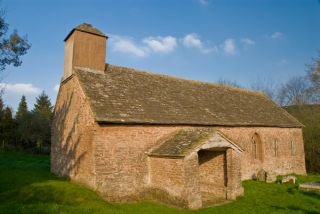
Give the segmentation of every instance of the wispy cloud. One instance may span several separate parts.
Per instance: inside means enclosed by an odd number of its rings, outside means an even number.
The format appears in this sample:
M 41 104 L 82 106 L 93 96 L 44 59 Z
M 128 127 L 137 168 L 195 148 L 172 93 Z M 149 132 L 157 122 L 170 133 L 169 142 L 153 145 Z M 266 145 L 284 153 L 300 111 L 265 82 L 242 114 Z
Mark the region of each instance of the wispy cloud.
M 180 38 L 172 36 L 149 36 L 144 38 L 140 40 L 135 40 L 134 38 L 122 36 L 115 35 L 111 36 L 110 40 L 110 44 L 111 50 L 117 52 L 121 53 L 126 54 L 140 58 L 144 58 L 149 56 L 153 54 L 158 54 L 160 53 L 167 54 L 171 53 L 176 50 L 179 46 L 183 46 L 187 48 L 191 48 L 195 49 L 204 54 L 215 53 L 224 53 L 227 55 L 233 55 L 242 49 L 246 50 L 247 49 L 253 46 L 257 43 L 252 39 L 247 37 L 239 39 L 228 38 L 218 45 L 210 45 L 210 40 L 208 43 L 203 42 L 200 37 L 197 33 L 190 33 Z M 276 33 L 272 38 L 280 37 Z M 241 46 L 237 47 L 237 41 Z
M 148 54 L 148 50 L 145 48 L 136 44 L 134 40 L 132 38 L 117 36 L 115 35 L 110 38 L 110 45 L 113 51 L 127 54 L 132 55 L 138 57 L 146 57 Z
M 58 85 L 55 85 L 53 89 L 54 89 L 55 92 L 58 92 L 59 90 L 60 84 L 56 84 Z
M 275 64 L 279 66 L 284 66 L 288 64 L 290 62 L 286 59 L 282 59 L 280 60 Z
M 217 51 L 217 47 L 211 48 L 204 47 L 204 45 L 202 41 L 201 41 L 199 36 L 195 33 L 190 33 L 192 34 L 187 34 L 186 36 L 182 38 L 182 44 L 186 47 L 191 48 L 195 48 L 199 50 L 203 53 L 209 53 L 215 50 L 216 51 Z
M 281 39 L 283 37 L 283 33 L 281 32 L 274 32 L 268 36 L 268 38 L 276 40 L 277 39 Z
M 254 40 L 249 38 L 242 38 L 241 40 L 240 38 L 241 45 L 242 43 L 242 48 L 245 50 L 247 50 L 252 47 L 256 44 Z
M 143 43 L 150 49 L 154 52 L 161 52 L 165 53 L 172 52 L 177 46 L 177 42 L 175 37 L 169 36 L 163 37 L 157 36 L 159 37 L 148 37 L 144 39 L 143 38 Z
M 6 83 L 0 83 L 0 89 L 4 90 L 6 93 L 19 94 L 29 95 L 34 94 L 39 94 L 41 91 L 41 89 L 34 86 L 33 84 L 29 83 L 18 83 L 14 84 Z
M 229 38 L 227 39 L 226 39 L 222 45 L 223 50 L 226 54 L 230 55 L 234 55 L 236 52 L 236 44 L 234 39 L 230 38 Z
M 152 53 L 168 53 L 174 51 L 177 46 L 177 40 L 175 37 L 169 36 L 162 37 L 160 36 L 152 37 L 152 36 L 144 38 L 141 42 L 136 42 L 133 38 L 114 35 L 114 36 L 111 37 L 110 44 L 111 48 L 113 51 L 131 55 L 137 57 L 143 58 L 148 56 Z
M 198 0 L 198 2 L 202 5 L 208 5 L 209 4 L 209 0 Z
M 245 45 L 250 46 L 251 46 L 255 45 L 255 41 L 249 38 L 243 38 L 239 41 Z

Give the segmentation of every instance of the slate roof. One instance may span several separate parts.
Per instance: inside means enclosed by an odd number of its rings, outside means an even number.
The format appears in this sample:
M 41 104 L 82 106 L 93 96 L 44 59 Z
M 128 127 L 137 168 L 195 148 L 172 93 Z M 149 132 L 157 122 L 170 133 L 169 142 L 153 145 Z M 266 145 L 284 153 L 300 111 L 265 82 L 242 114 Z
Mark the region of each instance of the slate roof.
M 206 125 L 215 126 L 256 126 L 279 127 L 302 127 L 303 125 L 287 112 L 279 107 L 263 94 L 247 90 L 226 86 L 183 79 L 141 71 L 133 69 L 107 64 L 104 73 L 83 68 L 76 68 L 75 74 L 79 80 L 81 86 L 88 99 L 97 122 L 102 123 L 145 124 Z
M 160 142 L 159 141 L 160 147 L 156 148 L 149 153 L 150 156 L 180 157 L 184 157 L 187 153 L 195 148 L 203 142 L 207 141 L 212 135 L 215 131 L 215 129 L 213 128 L 196 128 L 192 129 L 180 130 L 171 135 L 167 136 L 164 138 L 159 140 Z
M 64 40 L 65 41 L 69 38 L 72 33 L 76 30 L 84 32 L 93 34 L 105 37 L 108 37 L 105 34 L 98 29 L 94 27 L 90 24 L 86 23 L 83 23 L 79 25 L 72 30 L 67 36 Z

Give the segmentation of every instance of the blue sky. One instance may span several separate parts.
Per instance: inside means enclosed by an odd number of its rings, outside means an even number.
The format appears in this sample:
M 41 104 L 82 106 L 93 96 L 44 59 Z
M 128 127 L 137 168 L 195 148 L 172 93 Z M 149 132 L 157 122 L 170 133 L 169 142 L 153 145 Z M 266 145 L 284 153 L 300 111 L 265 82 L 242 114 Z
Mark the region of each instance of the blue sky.
M 63 40 L 73 27 L 84 22 L 91 23 L 109 36 L 107 47 L 107 63 L 126 66 L 185 78 L 211 82 L 225 79 L 238 82 L 242 86 L 249 87 L 252 83 L 262 79 L 279 84 L 294 76 L 305 74 L 305 65 L 310 62 L 312 57 L 316 57 L 320 48 L 320 2 L 316 0 L 163 0 L 128 0 L 124 1 L 116 0 L 109 1 L 97 0 L 19 0 L 1 0 L 1 7 L 7 11 L 6 19 L 10 26 L 10 30 L 17 29 L 20 34 L 27 34 L 32 46 L 28 54 L 23 57 L 23 63 L 21 67 L 9 67 L 5 73 L 5 77 L 1 85 L 6 85 L 6 91 L 4 97 L 6 103 L 15 109 L 20 99 L 22 94 L 26 94 L 30 109 L 33 107 L 34 98 L 43 90 L 50 96 L 53 104 L 56 98 L 56 92 L 55 88 L 59 83 L 63 70 Z

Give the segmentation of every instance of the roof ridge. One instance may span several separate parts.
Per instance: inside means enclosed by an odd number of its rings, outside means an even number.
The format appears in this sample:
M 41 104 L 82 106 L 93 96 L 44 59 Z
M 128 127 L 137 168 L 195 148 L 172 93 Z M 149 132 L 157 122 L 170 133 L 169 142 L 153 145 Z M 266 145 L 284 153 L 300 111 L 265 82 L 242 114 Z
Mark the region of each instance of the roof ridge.
M 88 23 L 83 23 L 73 28 L 69 33 L 64 40 L 65 41 L 69 38 L 74 31 L 79 31 L 100 36 L 107 38 L 109 37 L 107 36 L 101 31 L 99 29 Z
M 108 66 L 117 67 L 121 69 L 127 69 L 127 71 L 144 73 L 150 75 L 157 76 L 170 79 L 174 79 L 179 80 L 186 81 L 198 84 L 204 84 L 213 86 L 221 88 L 229 89 L 235 91 L 251 94 L 257 95 L 260 96 L 265 97 L 265 96 L 262 92 L 241 88 L 236 87 L 227 85 L 223 85 L 216 83 L 212 82 L 208 82 L 180 77 L 171 76 L 166 74 L 162 74 L 156 73 L 149 71 L 122 66 L 109 64 L 107 62 L 105 72 L 107 72 Z

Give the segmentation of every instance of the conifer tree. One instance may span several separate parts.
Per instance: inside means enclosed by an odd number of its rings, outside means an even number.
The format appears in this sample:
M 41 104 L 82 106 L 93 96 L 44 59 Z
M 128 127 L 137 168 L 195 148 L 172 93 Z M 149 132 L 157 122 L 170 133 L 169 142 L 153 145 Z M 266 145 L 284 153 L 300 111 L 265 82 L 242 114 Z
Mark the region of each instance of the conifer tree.
M 3 149 L 4 149 L 5 145 L 4 138 L 4 133 L 3 118 L 4 106 L 3 101 L 1 95 L 0 98 L 0 140 L 1 146 L 0 148 Z
M 16 113 L 16 119 L 18 120 L 22 119 L 24 115 L 28 112 L 27 102 L 26 101 L 26 97 L 23 95 L 21 98 L 18 108 L 17 112 Z
M 53 106 L 52 108 L 51 102 L 49 98 L 45 93 L 46 92 L 43 92 L 36 98 L 36 102 L 32 111 L 32 126 L 33 134 L 32 139 L 37 152 L 43 152 L 48 152 L 50 148 L 51 132 L 51 126 L 52 112 Z
M 14 141 L 14 126 L 15 124 L 12 116 L 12 112 L 11 108 L 7 107 L 3 110 L 3 113 L 0 128 L 2 144 L 2 149 L 4 149 L 8 147 L 12 147 L 15 145 L 11 145 Z
M 36 98 L 36 102 L 34 106 L 33 113 L 38 114 L 45 118 L 49 120 L 51 120 L 52 116 L 53 106 L 52 108 L 51 102 L 48 96 L 49 95 L 46 95 L 44 91 Z
M 1 95 L 0 97 L 0 122 L 2 120 L 4 108 L 4 104 Z

